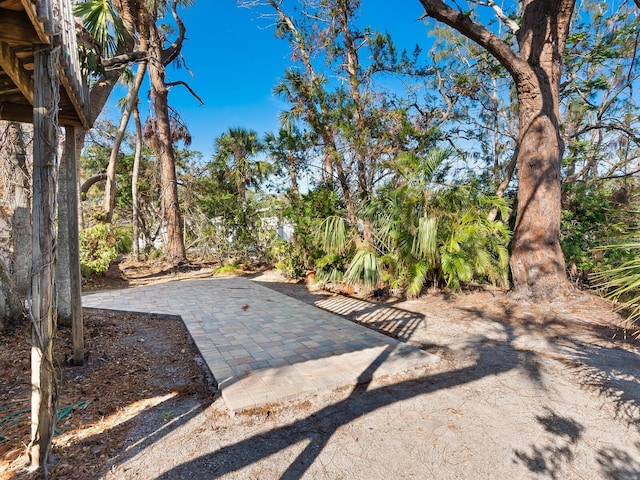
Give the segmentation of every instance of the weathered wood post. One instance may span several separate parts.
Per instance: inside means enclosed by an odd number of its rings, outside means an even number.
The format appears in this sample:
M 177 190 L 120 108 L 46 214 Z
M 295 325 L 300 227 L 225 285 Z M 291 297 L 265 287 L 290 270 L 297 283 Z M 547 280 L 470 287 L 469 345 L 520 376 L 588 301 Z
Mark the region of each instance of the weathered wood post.
M 57 91 L 59 82 L 57 62 L 52 61 L 54 56 L 50 45 L 42 45 L 34 51 L 34 110 L 32 230 L 32 275 L 29 310 L 32 326 L 32 340 L 31 359 L 32 367 L 31 438 L 29 453 L 32 469 L 41 469 L 43 477 L 47 478 L 47 462 L 55 425 L 56 400 L 53 355 L 53 340 L 55 332 L 54 281 L 55 240 L 54 227 L 57 156 Z
M 79 247 L 78 194 L 76 146 L 76 139 L 75 128 L 71 126 L 65 126 L 65 144 L 64 153 L 60 161 L 58 197 L 58 226 L 56 276 L 56 285 L 58 324 L 72 326 L 73 346 L 73 364 L 78 365 L 84 364 L 84 345 L 81 298 L 81 281 Z

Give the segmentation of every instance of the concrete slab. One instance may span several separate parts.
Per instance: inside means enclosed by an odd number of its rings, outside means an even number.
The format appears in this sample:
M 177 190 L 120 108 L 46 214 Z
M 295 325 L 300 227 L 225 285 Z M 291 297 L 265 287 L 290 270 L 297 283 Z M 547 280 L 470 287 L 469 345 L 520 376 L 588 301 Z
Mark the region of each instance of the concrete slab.
M 144 313 L 177 315 L 181 317 L 217 383 L 223 398 L 231 410 L 235 412 L 287 401 L 309 394 L 373 382 L 380 383 L 399 375 L 420 375 L 439 359 L 435 356 L 330 313 L 274 291 L 244 278 L 227 278 L 168 282 L 129 289 L 99 292 L 83 295 L 84 307 Z M 401 326 L 395 333 L 404 333 L 419 320 L 414 316 L 404 318 L 402 313 L 387 311 L 377 316 L 382 321 L 392 321 Z M 323 307 L 339 310 L 335 302 Z M 348 311 L 354 306 L 344 305 L 344 310 Z M 367 305 L 356 304 L 360 310 Z

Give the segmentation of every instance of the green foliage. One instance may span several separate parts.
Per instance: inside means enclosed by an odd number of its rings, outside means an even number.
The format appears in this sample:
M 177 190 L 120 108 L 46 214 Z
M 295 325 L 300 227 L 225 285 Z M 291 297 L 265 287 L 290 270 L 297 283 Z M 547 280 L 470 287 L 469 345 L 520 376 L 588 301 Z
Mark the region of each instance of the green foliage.
M 127 254 L 132 251 L 133 237 L 131 228 L 127 227 L 115 227 L 114 230 L 116 241 L 115 247 L 118 254 Z
M 118 240 L 112 226 L 101 223 L 80 231 L 80 257 L 81 271 L 83 275 L 104 274 L 108 269 L 112 261 L 117 257 L 118 251 Z
M 243 273 L 243 271 L 236 262 L 230 264 L 217 267 L 213 270 L 213 276 L 221 275 L 238 274 Z
M 626 190 L 622 184 L 612 182 L 564 184 L 562 218 L 560 239 L 570 277 L 581 283 L 589 283 L 590 275 L 610 269 L 613 265 L 629 259 L 629 250 L 615 248 L 617 240 L 635 227 L 637 221 L 632 205 L 615 205 L 613 198 Z M 598 248 L 604 245 L 611 245 L 607 250 L 607 255 L 603 255 L 603 251 Z
M 344 280 L 349 284 L 355 284 L 362 283 L 367 290 L 372 290 L 377 287 L 381 280 L 381 273 L 378 258 L 373 252 L 365 250 L 359 250 L 354 255 L 344 275 Z
M 606 296 L 618 303 L 617 310 L 626 313 L 629 324 L 637 324 L 640 319 L 640 241 L 636 240 L 628 243 L 608 245 L 598 250 L 606 253 L 612 250 L 618 251 L 623 250 L 627 253 L 625 261 L 615 263 L 616 265 L 596 273 L 592 277 L 598 288 L 602 289 Z M 640 329 L 635 334 L 640 337 Z
M 338 283 L 342 281 L 345 271 L 349 265 L 349 261 L 347 257 L 333 253 L 329 253 L 317 259 L 315 263 L 316 269 L 316 281 L 323 283 Z
M 496 205 L 503 218 L 508 218 L 510 212 L 508 200 L 483 195 L 475 183 L 447 188 L 442 188 L 433 183 L 439 168 L 445 164 L 450 152 L 444 149 L 430 153 L 423 161 L 411 155 L 404 155 L 388 165 L 395 170 L 395 181 L 376 192 L 362 216 L 362 221 L 372 229 L 373 243 L 357 242 L 355 229 L 340 215 L 329 216 L 319 224 L 316 245 L 325 254 L 316 261 L 317 270 L 316 278 L 326 281 L 344 281 L 351 284 L 360 284 L 370 291 L 383 283 L 395 289 L 405 289 L 410 296 L 418 295 L 425 284 L 429 283 L 457 290 L 470 281 L 486 282 L 503 287 L 508 287 L 508 246 L 511 230 L 501 221 L 489 221 L 488 212 Z
M 284 241 L 276 243 L 274 254 L 277 268 L 284 274 L 293 278 L 300 278 L 306 271 L 317 269 L 316 278 L 322 281 L 335 281 L 330 279 L 342 278 L 342 270 L 338 273 L 332 263 L 336 258 L 343 258 L 339 255 L 329 255 L 323 260 L 327 250 L 322 249 L 319 240 L 322 236 L 323 226 L 328 218 L 335 218 L 342 213 L 342 206 L 339 198 L 333 190 L 326 186 L 321 186 L 297 198 L 289 197 L 281 216 L 294 224 L 294 236 L 293 241 L 285 246 Z M 338 240 L 325 239 L 330 242 Z
M 74 15 L 82 19 L 85 28 L 91 33 L 97 44 L 90 49 L 80 44 L 79 51 L 83 70 L 85 74 L 99 74 L 105 72 L 97 59 L 101 58 L 107 58 L 116 54 L 119 46 L 123 44 L 126 30 L 122 21 L 110 1 L 106 0 L 88 0 L 74 4 Z
M 274 261 L 276 269 L 283 275 L 288 278 L 295 279 L 301 278 L 309 269 L 305 252 L 292 243 L 279 238 L 274 243 L 271 249 L 270 256 Z

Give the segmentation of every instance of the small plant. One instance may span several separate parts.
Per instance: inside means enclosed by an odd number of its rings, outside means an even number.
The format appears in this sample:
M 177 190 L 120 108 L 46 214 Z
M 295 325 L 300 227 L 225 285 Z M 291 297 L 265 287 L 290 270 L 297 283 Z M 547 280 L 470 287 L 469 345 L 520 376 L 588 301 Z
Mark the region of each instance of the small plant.
M 596 283 L 596 287 L 602 289 L 605 295 L 617 304 L 615 310 L 626 314 L 628 324 L 637 326 L 640 319 L 640 257 L 640 241 L 633 241 L 628 243 L 601 247 L 600 251 L 625 249 L 629 255 L 627 259 L 608 269 L 595 273 L 591 277 Z M 640 337 L 640 328 L 635 333 L 636 337 Z
M 111 263 L 117 256 L 118 252 L 116 247 L 117 241 L 116 237 L 110 225 L 101 223 L 84 230 L 80 233 L 80 255 L 81 271 L 83 275 L 104 274 L 108 269 Z
M 243 270 L 235 263 L 230 264 L 217 267 L 213 270 L 213 276 L 222 275 L 226 275 L 243 273 Z
M 167 412 L 163 412 L 162 415 L 163 419 L 163 423 L 168 423 L 174 419 L 172 410 Z

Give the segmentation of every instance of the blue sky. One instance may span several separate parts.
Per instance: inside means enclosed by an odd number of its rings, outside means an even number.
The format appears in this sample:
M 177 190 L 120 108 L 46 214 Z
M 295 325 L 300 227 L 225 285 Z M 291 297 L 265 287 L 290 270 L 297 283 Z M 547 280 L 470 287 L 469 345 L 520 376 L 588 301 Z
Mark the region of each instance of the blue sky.
M 192 8 L 180 10 L 187 29 L 187 38 L 183 50 L 183 55 L 194 77 L 190 77 L 185 69 L 167 68 L 168 81 L 186 80 L 206 104 L 202 106 L 182 87 L 175 87 L 170 94 L 170 103 L 181 115 L 186 122 L 193 136 L 192 149 L 201 151 L 206 159 L 212 154 L 214 138 L 231 127 L 242 127 L 256 130 L 261 135 L 267 131 L 275 131 L 278 127 L 278 113 L 288 106 L 272 94 L 272 89 L 290 63 L 290 50 L 287 42 L 274 37 L 274 30 L 267 19 L 261 19 L 256 11 L 238 7 L 235 0 L 197 0 Z M 391 2 L 380 0 L 362 0 L 362 24 L 391 33 L 399 49 L 407 48 L 411 52 L 415 44 L 427 44 L 427 27 L 418 20 L 423 11 L 418 0 Z M 146 96 L 141 95 L 141 113 L 146 116 Z M 118 115 L 113 105 L 106 114 L 113 117 Z M 117 100 L 118 92 L 114 92 L 112 103 Z

